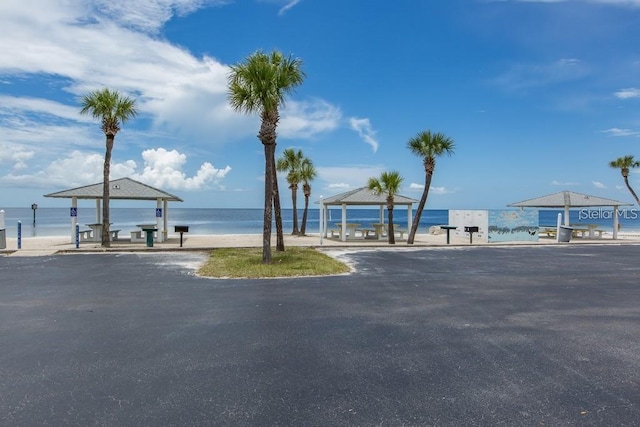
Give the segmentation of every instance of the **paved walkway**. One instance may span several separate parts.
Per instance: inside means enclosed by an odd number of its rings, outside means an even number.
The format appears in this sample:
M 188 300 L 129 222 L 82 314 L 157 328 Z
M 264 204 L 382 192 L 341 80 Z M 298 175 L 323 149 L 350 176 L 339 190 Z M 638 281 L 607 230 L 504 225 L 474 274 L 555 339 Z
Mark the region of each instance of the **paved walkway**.
M 198 235 L 191 235 L 185 234 L 183 238 L 183 244 L 181 248 L 179 235 L 170 235 L 168 240 L 162 243 L 154 243 L 153 248 L 147 247 L 145 243 L 133 243 L 127 238 L 112 242 L 111 248 L 107 249 L 101 247 L 99 243 L 81 242 L 79 249 L 71 242 L 69 237 L 28 237 L 22 239 L 22 248 L 17 251 L 17 241 L 14 237 L 7 239 L 7 248 L 0 252 L 12 256 L 34 256 L 49 255 L 60 252 L 109 252 L 168 251 L 181 250 L 185 251 L 204 250 L 225 247 L 262 247 L 262 235 L 258 234 Z M 386 240 L 359 239 L 343 242 L 336 238 L 323 238 L 322 243 L 318 234 L 312 234 L 302 237 L 285 234 L 285 246 L 332 247 L 351 247 L 355 248 L 388 247 L 407 247 L 406 240 L 396 240 L 396 246 L 389 245 Z M 597 239 L 575 238 L 568 244 L 617 244 L 640 243 L 640 235 L 627 235 L 622 234 L 619 239 L 613 240 L 609 237 Z M 415 240 L 413 247 L 446 246 L 446 234 L 418 234 Z M 536 242 L 489 243 L 490 246 L 512 245 L 542 245 L 557 244 L 555 239 L 542 237 Z M 470 246 L 468 237 L 459 237 L 451 236 L 450 246 Z M 472 246 L 488 245 L 475 239 Z M 271 241 L 273 247 L 277 241 L 274 234 Z

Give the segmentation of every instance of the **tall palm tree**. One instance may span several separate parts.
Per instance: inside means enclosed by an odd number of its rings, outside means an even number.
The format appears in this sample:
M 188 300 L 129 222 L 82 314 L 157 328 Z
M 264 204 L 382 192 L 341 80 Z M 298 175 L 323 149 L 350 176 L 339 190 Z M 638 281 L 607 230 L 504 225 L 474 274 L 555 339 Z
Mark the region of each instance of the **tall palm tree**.
M 279 196 L 275 171 L 276 130 L 279 119 L 279 107 L 285 103 L 285 96 L 291 92 L 304 81 L 305 74 L 301 69 L 302 61 L 296 58 L 286 57 L 279 51 L 274 51 L 268 54 L 258 51 L 246 58 L 245 62 L 232 66 L 228 79 L 228 97 L 231 107 L 235 110 L 248 114 L 259 113 L 261 120 L 261 125 L 258 137 L 264 146 L 265 160 L 265 189 L 263 239 L 263 263 L 271 264 L 271 247 L 272 207 L 276 205 L 276 221 L 279 215 Z M 282 240 L 282 250 L 284 245 Z
M 293 226 L 292 235 L 299 235 L 297 211 L 297 195 L 298 185 L 301 181 L 299 172 L 304 156 L 302 150 L 296 150 L 292 148 L 289 148 L 284 150 L 280 158 L 277 159 L 276 167 L 277 171 L 284 172 L 288 172 L 287 177 L 287 181 L 292 192 L 293 220 Z
M 628 177 L 630 168 L 640 167 L 640 161 L 635 161 L 633 155 L 626 155 L 628 156 L 621 157 L 609 163 L 610 167 L 618 169 L 619 168 L 623 177 L 625 184 L 635 199 L 638 205 L 640 205 L 640 200 L 635 192 L 632 188 L 629 183 Z
M 411 228 L 406 244 L 413 244 L 424 208 L 426 204 L 427 199 L 436 163 L 436 158 L 446 154 L 451 155 L 454 151 L 454 141 L 442 133 L 432 133 L 427 130 L 419 133 L 408 141 L 408 148 L 414 154 L 422 158 L 425 171 L 425 182 L 423 191 Z
M 391 172 L 382 172 L 379 178 L 373 177 L 369 178 L 367 185 L 368 189 L 377 195 L 386 194 L 386 198 L 388 217 L 388 244 L 395 244 L 394 226 L 393 221 L 394 196 L 399 193 L 401 185 L 404 179 L 396 170 Z
M 121 94 L 116 90 L 109 90 L 107 87 L 84 95 L 81 102 L 82 106 L 81 113 L 90 115 L 101 120 L 101 128 L 106 137 L 106 149 L 104 158 L 103 177 L 102 215 L 103 221 L 101 243 L 103 247 L 110 247 L 110 219 L 109 208 L 110 186 L 109 181 L 111 157 L 115 136 L 120 129 L 120 125 L 137 115 L 137 112 L 134 100 Z
M 310 182 L 317 176 L 317 172 L 311 160 L 306 157 L 303 161 L 299 171 L 300 179 L 303 183 L 303 189 L 305 200 L 305 205 L 300 232 L 300 235 L 304 236 L 306 232 L 306 227 L 308 212 L 309 200 L 311 193 L 311 189 Z

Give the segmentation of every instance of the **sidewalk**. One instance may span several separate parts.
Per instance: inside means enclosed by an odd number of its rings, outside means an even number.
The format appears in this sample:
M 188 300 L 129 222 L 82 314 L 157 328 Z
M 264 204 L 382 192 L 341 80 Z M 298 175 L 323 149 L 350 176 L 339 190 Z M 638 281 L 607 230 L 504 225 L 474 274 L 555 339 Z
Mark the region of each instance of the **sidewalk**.
M 7 249 L 0 249 L 0 255 L 21 256 L 47 256 L 59 253 L 92 252 L 183 251 L 204 251 L 216 248 L 233 247 L 262 247 L 262 234 L 256 234 L 194 235 L 184 234 L 182 248 L 179 235 L 170 235 L 167 241 L 160 243 L 154 242 L 154 247 L 147 247 L 145 243 L 132 243 L 128 238 L 113 241 L 110 248 L 102 248 L 100 243 L 81 242 L 78 249 L 68 236 L 44 237 L 27 237 L 22 239 L 22 248 L 17 250 L 17 238 L 7 238 Z M 377 247 L 447 247 L 446 234 L 418 234 L 413 245 L 407 245 L 406 240 L 396 240 L 395 246 L 388 244 L 387 240 L 349 240 L 343 242 L 335 238 L 323 238 L 321 243 L 318 233 L 312 233 L 306 236 L 302 237 L 285 234 L 285 246 L 330 247 L 368 248 Z M 475 239 L 471 246 L 468 238 L 451 236 L 450 242 L 451 247 L 486 246 L 538 245 L 559 244 L 552 238 L 541 237 L 538 242 L 506 242 L 484 243 Z M 575 238 L 568 244 L 635 244 L 640 243 L 640 235 L 620 233 L 617 240 L 613 240 L 610 235 L 597 239 Z M 276 237 L 274 233 L 270 243 L 275 247 Z

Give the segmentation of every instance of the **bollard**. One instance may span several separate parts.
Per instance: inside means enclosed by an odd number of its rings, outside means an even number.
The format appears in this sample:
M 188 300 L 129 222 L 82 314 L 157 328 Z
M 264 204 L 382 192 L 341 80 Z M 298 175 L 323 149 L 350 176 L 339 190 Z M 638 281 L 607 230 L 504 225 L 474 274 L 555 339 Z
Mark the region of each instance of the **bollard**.
M 75 246 L 77 250 L 79 247 L 79 224 L 76 224 L 75 229 Z
M 18 221 L 17 228 L 17 249 L 21 249 L 22 243 L 22 225 L 21 221 Z

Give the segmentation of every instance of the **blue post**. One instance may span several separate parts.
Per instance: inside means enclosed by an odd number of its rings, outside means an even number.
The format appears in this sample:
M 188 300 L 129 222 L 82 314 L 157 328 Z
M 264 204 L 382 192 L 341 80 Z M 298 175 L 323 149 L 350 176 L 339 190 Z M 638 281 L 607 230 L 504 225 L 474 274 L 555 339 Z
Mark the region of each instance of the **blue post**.
M 75 229 L 75 246 L 77 250 L 79 247 L 79 224 L 76 224 Z
M 21 249 L 22 243 L 22 226 L 21 221 L 18 221 L 17 228 L 17 249 Z

